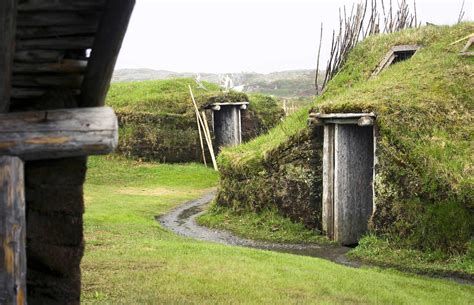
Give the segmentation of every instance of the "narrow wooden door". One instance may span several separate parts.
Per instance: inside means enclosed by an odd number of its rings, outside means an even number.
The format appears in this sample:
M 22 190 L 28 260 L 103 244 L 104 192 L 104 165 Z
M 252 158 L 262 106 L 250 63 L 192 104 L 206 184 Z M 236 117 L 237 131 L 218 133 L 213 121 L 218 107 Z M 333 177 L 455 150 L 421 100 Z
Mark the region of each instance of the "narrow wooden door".
M 323 228 L 327 233 L 329 237 L 345 245 L 356 244 L 361 236 L 367 231 L 368 222 L 373 210 L 373 177 L 374 149 L 373 126 L 363 127 L 353 124 L 328 124 L 325 128 L 323 171 Z

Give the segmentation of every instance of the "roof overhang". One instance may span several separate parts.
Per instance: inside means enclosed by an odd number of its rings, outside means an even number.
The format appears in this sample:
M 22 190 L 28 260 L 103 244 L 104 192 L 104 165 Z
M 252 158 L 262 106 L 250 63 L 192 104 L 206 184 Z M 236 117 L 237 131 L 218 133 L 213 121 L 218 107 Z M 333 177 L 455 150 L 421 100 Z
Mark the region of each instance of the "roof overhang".
M 243 110 L 247 109 L 249 102 L 236 102 L 234 103 L 213 103 L 208 105 L 203 108 L 206 109 L 211 109 L 215 111 L 219 111 L 222 107 L 238 107 Z
M 374 122 L 377 116 L 373 112 L 369 113 L 331 113 L 327 114 L 321 113 L 310 113 L 309 123 L 314 125 L 337 124 L 355 124 L 361 126 L 370 126 L 374 125 Z

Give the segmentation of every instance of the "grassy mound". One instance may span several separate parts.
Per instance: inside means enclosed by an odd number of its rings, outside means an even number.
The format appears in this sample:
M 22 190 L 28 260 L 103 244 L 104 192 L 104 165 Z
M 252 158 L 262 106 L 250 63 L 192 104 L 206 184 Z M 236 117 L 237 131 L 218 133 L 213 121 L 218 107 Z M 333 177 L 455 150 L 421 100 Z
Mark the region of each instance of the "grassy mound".
M 203 82 L 201 87 L 192 79 L 188 78 L 178 79 L 113 84 L 108 92 L 107 104 L 115 109 L 119 118 L 120 132 L 120 138 L 118 153 L 129 157 L 166 162 L 188 162 L 201 160 L 200 146 L 196 124 L 195 113 L 188 86 L 192 87 L 198 106 L 201 107 L 213 100 L 238 101 L 243 100 L 248 101 L 249 97 L 242 93 L 231 92 L 226 94 L 221 93 L 219 85 Z M 248 131 L 244 135 L 244 139 L 250 139 L 274 126 L 280 119 L 274 115 L 280 110 L 274 98 L 261 96 L 251 96 L 249 110 L 244 118 Z M 273 102 L 269 104 L 268 99 Z
M 473 58 L 457 55 L 464 43 L 450 44 L 474 31 L 474 23 L 464 23 L 451 27 L 428 26 L 392 34 L 370 37 L 358 45 L 352 52 L 345 66 L 329 84 L 326 93 L 315 101 L 315 110 L 326 113 L 337 112 L 376 112 L 379 132 L 377 145 L 376 192 L 376 210 L 371 222 L 371 229 L 378 234 L 387 234 L 405 245 L 425 250 L 441 249 L 447 253 L 462 253 L 467 251 L 474 229 L 474 204 L 472 154 L 474 105 Z M 311 144 L 312 132 L 306 125 L 308 109 L 303 109 L 273 129 L 269 133 L 241 146 L 224 150 L 218 158 L 222 175 L 218 203 L 236 208 L 249 208 L 253 210 L 276 205 L 281 211 L 287 212 L 281 202 L 293 198 L 291 205 L 310 206 L 317 223 L 318 207 L 320 199 L 317 195 L 306 201 L 298 197 L 294 189 L 286 192 L 281 181 L 275 182 L 275 173 L 290 172 L 289 180 L 298 180 L 297 190 L 309 193 L 312 189 L 320 192 L 321 180 L 319 166 L 307 166 L 306 155 L 295 155 L 292 159 L 286 156 L 288 149 Z M 369 79 L 371 74 L 387 51 L 393 46 L 400 44 L 418 44 L 423 46 L 412 59 L 391 66 L 375 78 Z M 320 145 L 312 143 L 317 153 L 311 157 L 320 165 Z

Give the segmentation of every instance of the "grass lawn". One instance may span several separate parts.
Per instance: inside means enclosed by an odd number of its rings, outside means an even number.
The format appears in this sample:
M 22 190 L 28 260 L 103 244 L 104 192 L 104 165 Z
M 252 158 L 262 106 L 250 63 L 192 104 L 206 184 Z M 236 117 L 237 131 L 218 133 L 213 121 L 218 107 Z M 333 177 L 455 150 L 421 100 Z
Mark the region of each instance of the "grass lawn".
M 216 205 L 214 201 L 207 212 L 197 218 L 197 222 L 201 225 L 216 229 L 224 229 L 244 238 L 281 243 L 304 243 L 331 244 L 330 240 L 319 232 L 305 228 L 303 224 L 293 222 L 288 218 L 284 217 L 275 209 L 267 209 L 258 213 L 247 211 L 235 211 L 230 208 Z
M 474 299 L 474 287 L 437 279 L 430 279 L 401 273 L 391 270 L 347 268 L 321 259 L 207 243 L 179 237 L 161 228 L 154 217 L 187 200 L 198 197 L 217 184 L 217 176 L 214 172 L 199 165 L 162 165 L 129 161 L 121 159 L 90 157 L 88 179 L 85 187 L 86 207 L 85 221 L 86 251 L 82 264 L 83 280 L 83 303 L 112 304 L 328 304 L 340 303 L 399 304 L 471 304 Z

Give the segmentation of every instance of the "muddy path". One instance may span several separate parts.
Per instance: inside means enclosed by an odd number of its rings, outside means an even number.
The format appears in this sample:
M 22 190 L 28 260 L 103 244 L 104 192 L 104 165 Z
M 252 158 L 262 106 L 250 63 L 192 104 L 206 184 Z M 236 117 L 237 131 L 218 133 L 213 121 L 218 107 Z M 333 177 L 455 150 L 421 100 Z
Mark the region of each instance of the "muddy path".
M 240 246 L 305 256 L 315 257 L 325 259 L 335 263 L 350 267 L 358 268 L 362 266 L 376 267 L 376 265 L 367 264 L 349 258 L 345 255 L 353 248 L 341 246 L 306 244 L 296 244 L 276 243 L 252 240 L 239 237 L 228 231 L 223 230 L 211 229 L 197 224 L 196 218 L 205 212 L 206 206 L 211 202 L 215 195 L 215 192 L 211 192 L 198 199 L 187 202 L 181 205 L 164 215 L 155 217 L 156 220 L 164 227 L 179 235 L 205 241 L 213 242 L 222 244 Z M 456 274 L 429 274 L 412 270 L 404 270 L 402 267 L 401 271 L 429 277 L 448 279 L 456 282 L 462 284 L 474 285 L 474 280 L 470 277 L 461 276 Z M 378 266 L 384 268 L 388 266 Z M 398 269 L 395 265 L 393 268 Z
M 209 193 L 199 199 L 187 202 L 183 204 L 166 214 L 155 218 L 162 226 L 180 235 L 200 240 L 214 242 L 229 245 L 241 246 L 307 256 L 322 258 L 343 265 L 353 267 L 360 267 L 361 263 L 356 261 L 350 260 L 346 257 L 346 253 L 352 248 L 340 246 L 322 246 L 311 244 L 296 244 L 276 243 L 252 240 L 239 237 L 227 231 L 211 229 L 197 224 L 196 219 L 199 215 L 203 214 L 207 205 L 214 197 L 215 193 Z

